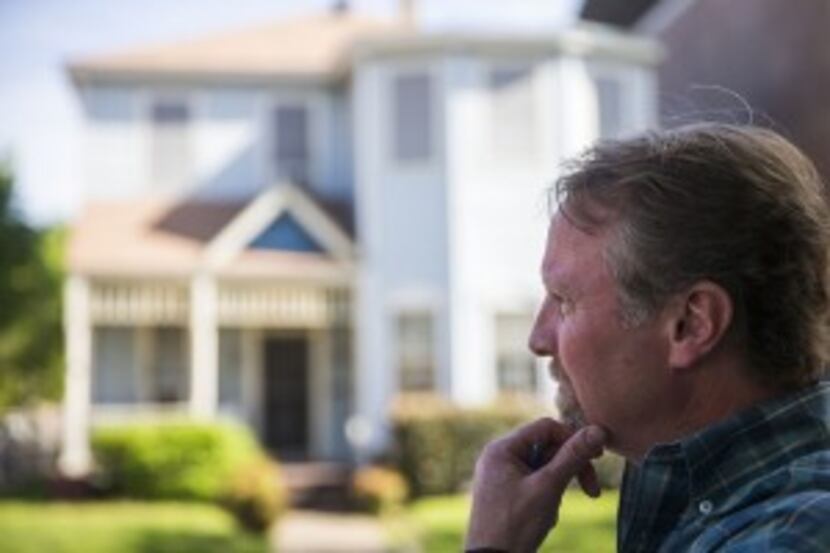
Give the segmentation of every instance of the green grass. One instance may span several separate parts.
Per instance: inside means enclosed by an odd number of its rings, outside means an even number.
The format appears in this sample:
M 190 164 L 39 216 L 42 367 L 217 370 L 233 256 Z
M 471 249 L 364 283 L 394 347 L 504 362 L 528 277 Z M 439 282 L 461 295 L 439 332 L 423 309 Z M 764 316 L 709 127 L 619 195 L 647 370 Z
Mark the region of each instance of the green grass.
M 558 524 L 548 537 L 539 551 L 565 553 L 610 553 L 616 550 L 616 519 L 618 492 L 605 490 L 600 499 L 592 500 L 577 490 L 569 490 L 564 497 Z M 456 495 L 421 499 L 413 503 L 406 513 L 406 517 L 424 551 L 432 553 L 456 552 L 461 550 L 468 518 L 470 505 L 469 498 L 463 495 Z M 392 531 L 400 538 L 400 527 Z
M 263 553 L 268 549 L 265 538 L 248 534 L 238 529 L 233 518 L 219 507 L 197 503 L 108 501 L 73 503 L 61 503 L 0 501 L 0 533 L 3 553 L 145 553 Z

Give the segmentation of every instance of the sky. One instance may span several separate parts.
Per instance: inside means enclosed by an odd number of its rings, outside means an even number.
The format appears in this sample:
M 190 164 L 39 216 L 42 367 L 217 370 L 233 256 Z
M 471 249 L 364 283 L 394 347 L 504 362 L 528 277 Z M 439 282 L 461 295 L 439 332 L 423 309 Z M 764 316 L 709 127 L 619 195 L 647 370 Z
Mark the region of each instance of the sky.
M 84 201 L 82 130 L 79 105 L 65 70 L 66 61 L 88 55 L 106 53 L 157 43 L 166 43 L 328 9 L 333 0 L 131 0 L 0 0 L 0 106 L 0 159 L 10 161 L 15 178 L 16 206 L 31 224 L 43 226 L 71 221 Z M 526 29 L 536 31 L 556 28 L 572 19 L 581 0 L 415 0 L 418 19 L 424 27 L 434 29 L 469 27 L 512 32 Z M 348 3 L 353 10 L 376 15 L 393 15 L 398 8 L 398 0 L 354 0 Z

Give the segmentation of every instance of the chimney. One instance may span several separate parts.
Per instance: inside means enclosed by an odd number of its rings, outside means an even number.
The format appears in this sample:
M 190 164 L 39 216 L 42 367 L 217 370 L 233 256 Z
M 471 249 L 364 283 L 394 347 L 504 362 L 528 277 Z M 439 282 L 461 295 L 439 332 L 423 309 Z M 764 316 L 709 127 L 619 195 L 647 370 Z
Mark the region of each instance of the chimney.
M 332 4 L 331 11 L 335 16 L 344 16 L 348 14 L 349 10 L 349 4 L 347 0 L 337 0 Z
M 399 0 L 399 16 L 406 26 L 410 28 L 414 28 L 416 23 L 416 11 L 415 0 Z

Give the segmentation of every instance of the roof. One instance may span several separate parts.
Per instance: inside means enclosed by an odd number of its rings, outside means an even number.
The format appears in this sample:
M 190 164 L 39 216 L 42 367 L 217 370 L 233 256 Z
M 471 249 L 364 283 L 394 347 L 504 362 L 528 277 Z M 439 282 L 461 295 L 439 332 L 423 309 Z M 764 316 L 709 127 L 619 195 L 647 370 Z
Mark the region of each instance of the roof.
M 278 22 L 238 31 L 223 33 L 184 42 L 140 48 L 115 54 L 89 57 L 70 62 L 69 69 L 74 78 L 81 79 L 100 74 L 129 76 L 214 76 L 218 77 L 239 76 L 257 76 L 262 77 L 285 76 L 316 78 L 328 78 L 340 74 L 345 57 L 356 40 L 381 36 L 407 33 L 408 26 L 403 19 L 378 19 L 346 13 L 329 13 Z
M 653 41 L 597 25 L 584 25 L 548 33 L 487 33 L 468 31 L 420 32 L 405 18 L 377 19 L 346 12 L 324 14 L 283 21 L 239 31 L 214 35 L 199 39 L 77 60 L 69 64 L 70 73 L 77 82 L 103 77 L 107 79 L 201 79 L 259 81 L 290 78 L 317 82 L 335 80 L 348 73 L 354 58 L 401 53 L 472 51 L 499 54 L 509 53 L 603 55 L 638 63 L 654 64 L 661 58 L 661 51 Z
M 624 1 L 614 0 L 585 0 L 580 16 L 585 20 L 608 24 L 624 28 L 631 28 L 644 16 L 646 12 L 659 2 L 659 0 L 628 0 Z
M 89 276 L 131 278 L 186 278 L 198 271 L 208 269 L 223 277 L 342 280 L 345 266 L 342 254 L 338 260 L 337 247 L 342 251 L 352 244 L 349 228 L 351 218 L 339 219 L 329 208 L 337 202 L 331 202 L 325 207 L 306 192 L 286 183 L 267 190 L 246 202 L 187 199 L 183 201 L 153 198 L 97 202 L 88 205 L 72 227 L 68 250 L 68 270 Z M 253 249 L 247 246 L 260 231 L 281 214 L 291 212 L 321 242 L 329 246 L 323 253 Z M 212 255 L 214 250 L 219 251 L 219 256 Z
M 355 45 L 354 55 L 357 59 L 400 54 L 427 53 L 440 54 L 450 52 L 468 53 L 473 52 L 496 56 L 509 55 L 568 55 L 590 57 L 601 57 L 643 65 L 655 65 L 663 59 L 664 51 L 655 40 L 606 25 L 588 22 L 583 22 L 576 25 L 549 33 L 498 33 L 486 34 L 464 31 L 387 36 L 361 41 Z

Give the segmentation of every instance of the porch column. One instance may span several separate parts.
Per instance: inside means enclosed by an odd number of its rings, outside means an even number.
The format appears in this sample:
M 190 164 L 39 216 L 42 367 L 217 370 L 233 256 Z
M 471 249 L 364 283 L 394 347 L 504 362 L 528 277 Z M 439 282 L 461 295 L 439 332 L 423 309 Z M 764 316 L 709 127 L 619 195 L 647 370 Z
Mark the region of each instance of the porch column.
M 189 407 L 191 415 L 196 418 L 209 419 L 215 417 L 218 400 L 218 354 L 217 287 L 214 278 L 206 274 L 197 274 L 191 284 L 190 330 L 191 342 L 190 403 Z
M 92 335 L 89 294 L 89 282 L 81 276 L 73 275 L 66 281 L 64 298 L 65 316 L 64 321 L 66 341 L 66 375 L 63 405 L 63 422 L 62 431 L 63 445 L 59 462 L 59 467 L 64 474 L 71 477 L 78 477 L 86 474 L 91 466 L 91 456 L 89 442 L 89 427 L 91 390 Z

